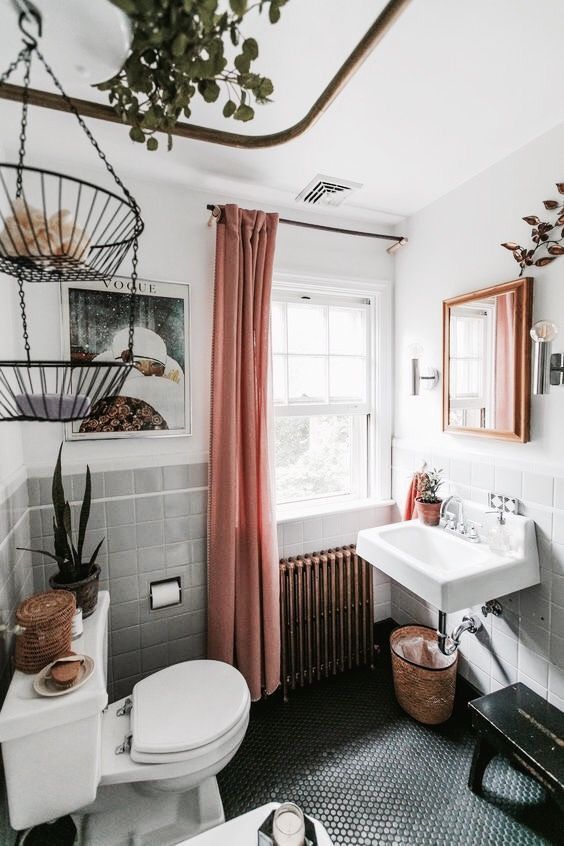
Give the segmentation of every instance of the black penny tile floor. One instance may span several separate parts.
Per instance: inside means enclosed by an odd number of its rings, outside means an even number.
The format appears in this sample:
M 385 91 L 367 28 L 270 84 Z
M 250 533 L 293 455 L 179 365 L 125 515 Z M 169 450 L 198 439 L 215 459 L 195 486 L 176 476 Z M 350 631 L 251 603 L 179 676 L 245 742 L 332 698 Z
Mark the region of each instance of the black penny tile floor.
M 375 671 L 357 670 L 293 692 L 287 705 L 276 697 L 253 706 L 250 726 L 240 751 L 218 778 L 228 820 L 266 802 L 293 800 L 325 825 L 336 846 L 384 844 L 415 846 L 531 846 L 535 844 L 564 844 L 564 819 L 536 782 L 514 769 L 501 757 L 494 758 L 485 774 L 483 797 L 476 797 L 466 786 L 474 742 L 465 701 L 458 701 L 452 719 L 438 728 L 422 726 L 406 715 L 395 702 L 388 660 L 382 656 Z

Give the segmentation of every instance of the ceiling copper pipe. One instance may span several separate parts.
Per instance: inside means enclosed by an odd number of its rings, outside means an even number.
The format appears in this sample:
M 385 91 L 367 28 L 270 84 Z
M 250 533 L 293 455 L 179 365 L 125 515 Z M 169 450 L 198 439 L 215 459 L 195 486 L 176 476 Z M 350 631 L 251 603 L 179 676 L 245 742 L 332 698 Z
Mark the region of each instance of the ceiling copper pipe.
M 298 137 L 311 128 L 345 87 L 351 78 L 378 44 L 412 0 L 390 0 L 380 14 L 303 118 L 293 125 L 279 132 L 261 135 L 247 135 L 181 122 L 177 123 L 171 131 L 172 135 L 226 146 L 247 149 L 266 148 L 281 145 Z M 121 119 L 111 106 L 87 100 L 72 98 L 74 104 L 82 116 L 122 124 Z M 60 95 L 36 89 L 29 89 L 29 102 L 33 105 L 60 111 L 68 111 Z M 6 84 L 0 87 L 0 99 L 21 102 L 23 88 L 16 85 Z

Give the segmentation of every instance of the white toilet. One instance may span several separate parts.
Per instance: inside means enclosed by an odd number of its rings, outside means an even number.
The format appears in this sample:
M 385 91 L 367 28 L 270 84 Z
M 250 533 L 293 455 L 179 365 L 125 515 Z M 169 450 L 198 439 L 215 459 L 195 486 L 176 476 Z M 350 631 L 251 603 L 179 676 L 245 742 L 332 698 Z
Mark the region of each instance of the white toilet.
M 79 831 L 79 845 L 88 846 L 170 846 L 224 822 L 223 809 L 215 776 L 236 754 L 247 729 L 251 697 L 243 676 L 228 664 L 205 660 L 182 662 L 155 673 L 135 685 L 131 698 L 107 705 L 106 671 L 109 594 L 101 591 L 96 612 L 85 623 L 85 632 L 75 648 L 95 659 L 95 673 L 79 690 L 52 698 L 39 697 L 32 688 L 33 676 L 15 672 L 0 717 L 0 739 L 5 770 L 11 826 L 20 830 L 72 812 Z

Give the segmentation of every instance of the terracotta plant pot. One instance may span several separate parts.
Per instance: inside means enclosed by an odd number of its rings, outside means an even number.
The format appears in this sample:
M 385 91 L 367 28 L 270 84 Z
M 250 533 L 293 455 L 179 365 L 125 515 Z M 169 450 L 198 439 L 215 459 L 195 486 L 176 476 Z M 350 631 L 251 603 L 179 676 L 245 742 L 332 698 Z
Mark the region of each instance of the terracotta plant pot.
M 424 502 L 419 499 L 416 499 L 417 515 L 421 523 L 430 526 L 435 526 L 439 525 L 440 519 L 440 512 L 442 501 L 440 500 L 434 503 Z
M 76 605 L 82 609 L 82 615 L 84 619 L 90 616 L 94 611 L 97 604 L 99 584 L 99 579 L 101 570 L 99 565 L 95 564 L 90 575 L 83 579 L 72 583 L 66 583 L 63 581 L 60 573 L 55 574 L 49 578 L 49 584 L 52 589 L 57 590 L 66 590 L 74 594 L 76 598 Z

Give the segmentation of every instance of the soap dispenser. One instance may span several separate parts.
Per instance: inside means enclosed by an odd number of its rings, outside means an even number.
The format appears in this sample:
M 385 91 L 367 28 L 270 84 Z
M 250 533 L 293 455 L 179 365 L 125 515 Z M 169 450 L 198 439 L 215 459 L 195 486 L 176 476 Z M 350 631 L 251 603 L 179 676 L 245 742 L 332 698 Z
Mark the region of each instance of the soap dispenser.
M 510 539 L 510 535 L 506 525 L 505 511 L 502 505 L 493 512 L 487 512 L 496 514 L 496 522 L 488 534 L 488 543 L 491 550 L 498 553 L 506 553 L 510 551 L 511 546 Z

